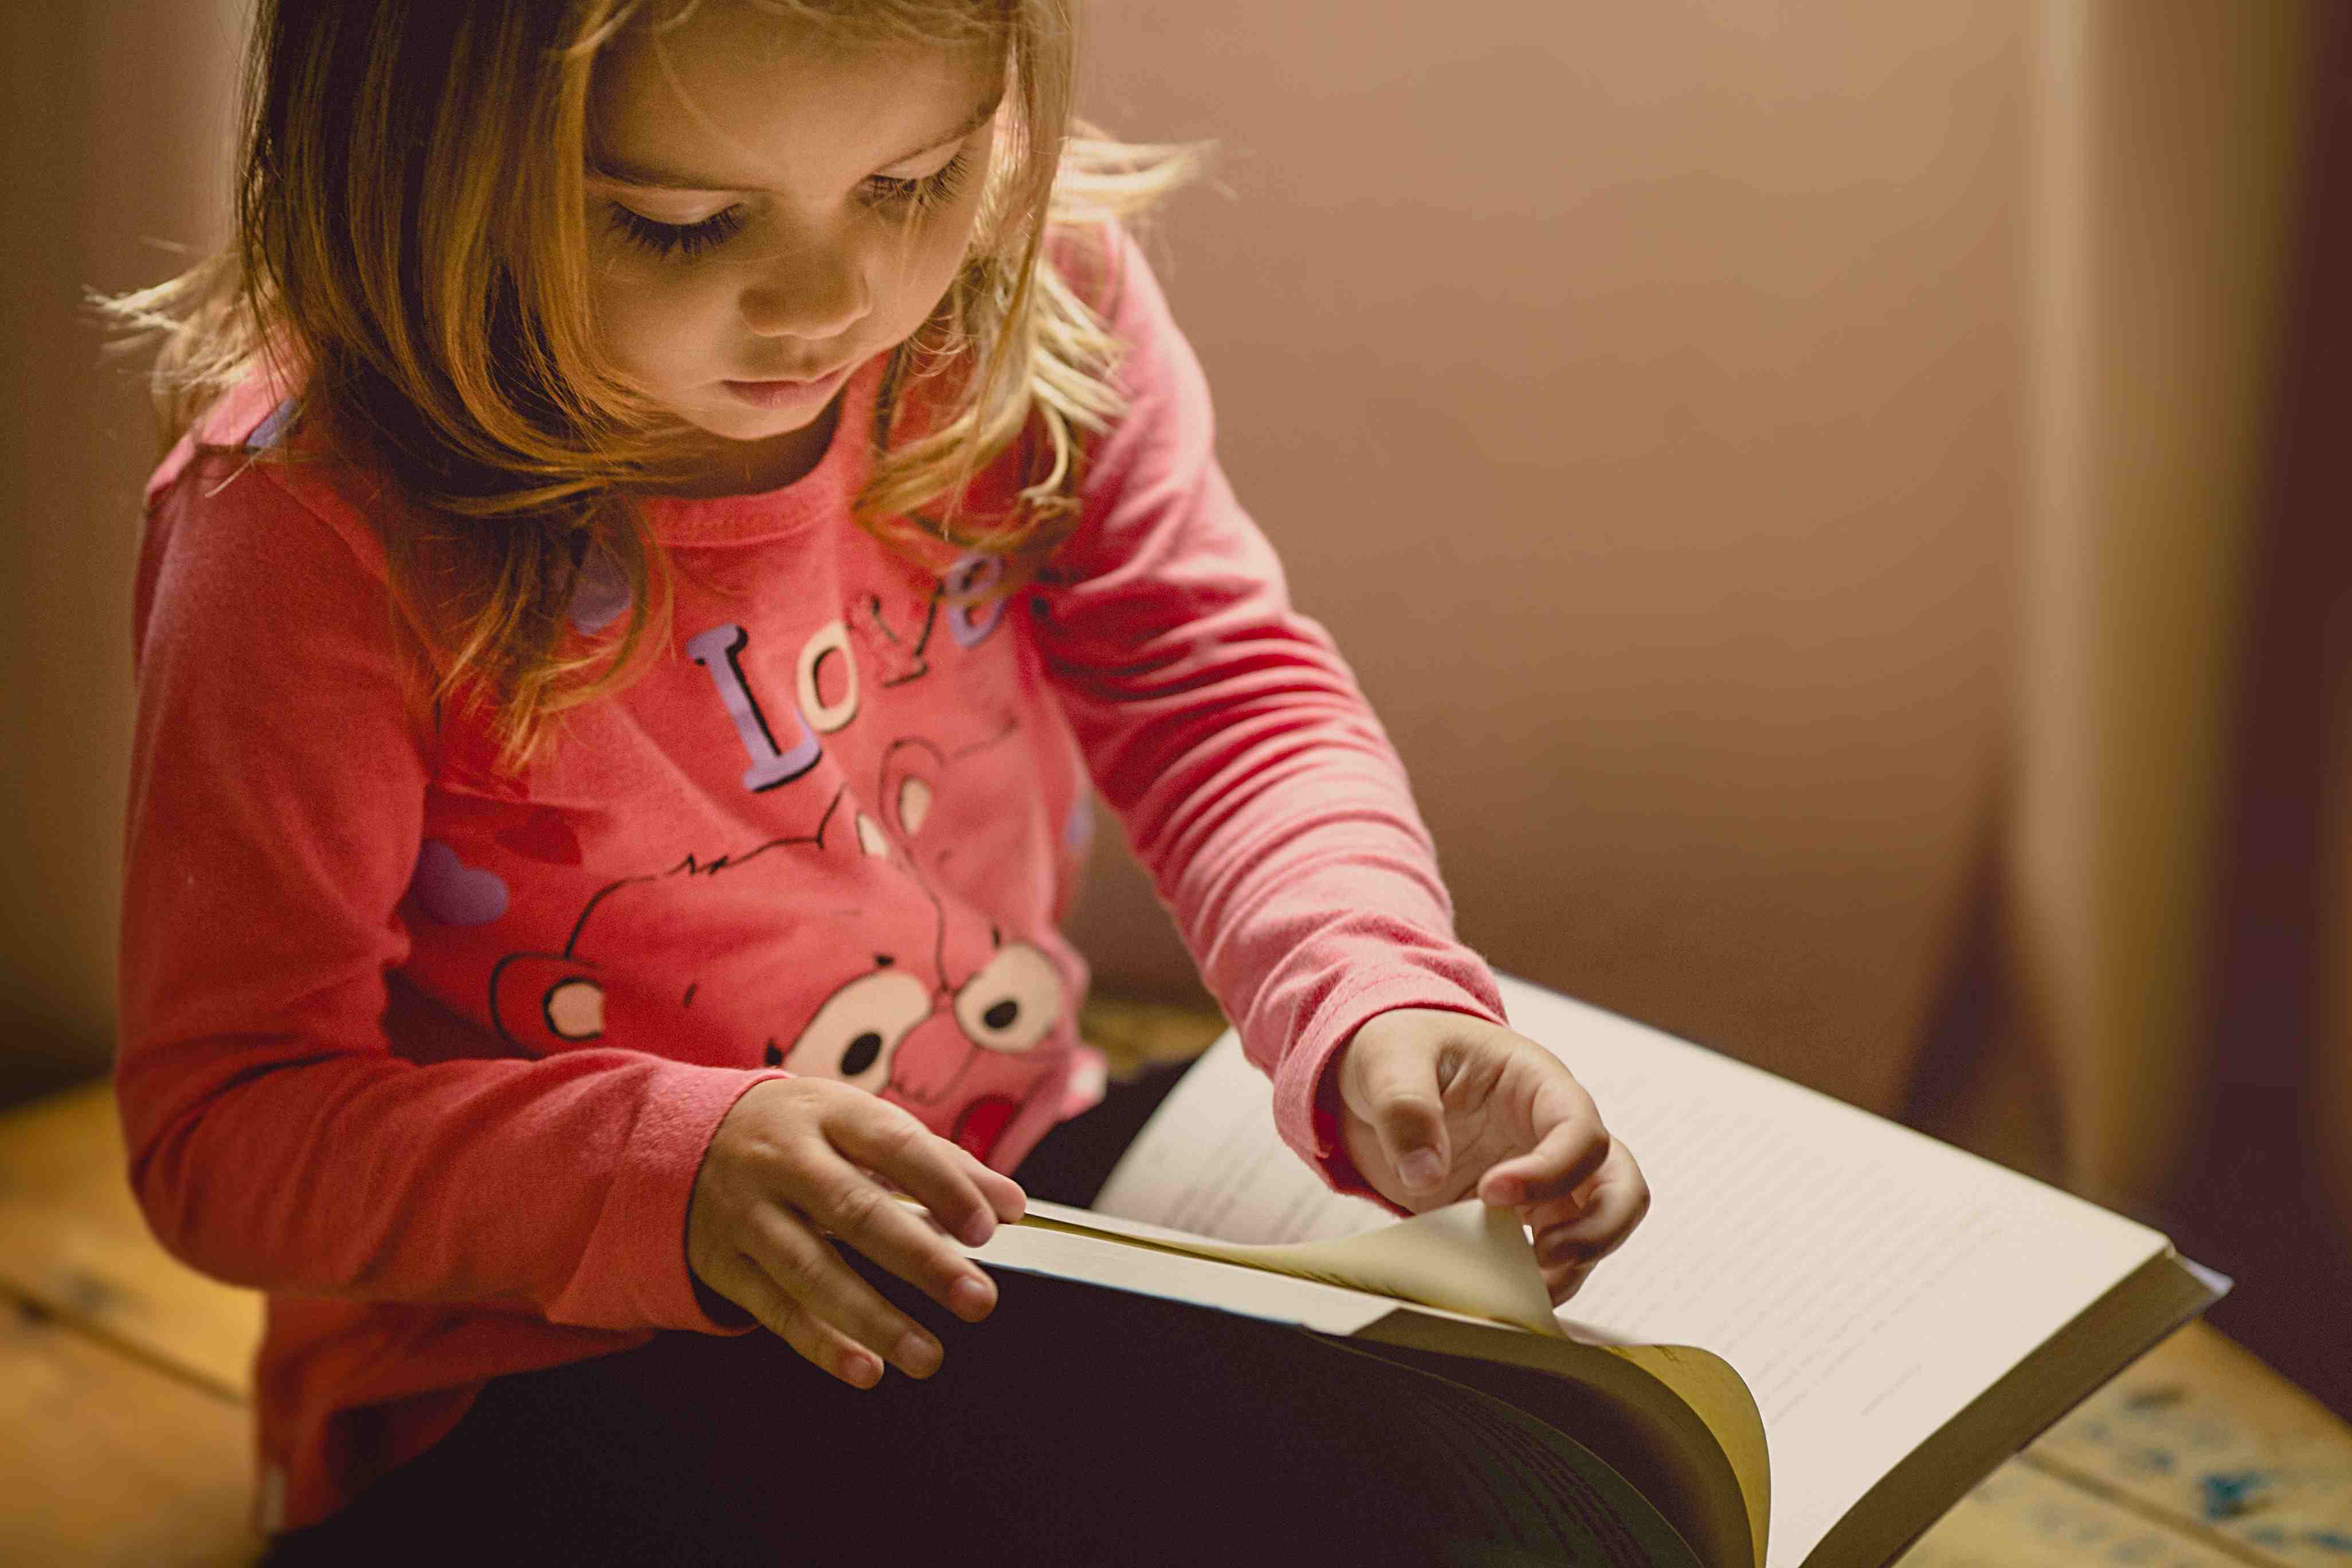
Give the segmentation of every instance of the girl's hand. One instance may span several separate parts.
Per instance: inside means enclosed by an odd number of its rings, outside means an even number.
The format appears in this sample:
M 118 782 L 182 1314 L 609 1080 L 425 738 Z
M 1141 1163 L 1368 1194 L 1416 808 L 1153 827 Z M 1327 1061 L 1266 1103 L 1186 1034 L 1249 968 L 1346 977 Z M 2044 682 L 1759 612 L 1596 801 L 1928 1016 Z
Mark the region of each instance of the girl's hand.
M 740 1097 L 713 1136 L 690 1198 L 686 1249 L 692 1272 L 706 1287 L 744 1309 L 810 1362 L 858 1388 L 878 1383 L 884 1360 L 919 1380 L 936 1371 L 944 1352 L 936 1338 L 896 1309 L 845 1263 L 824 1235 L 827 1231 L 969 1322 L 992 1311 L 998 1293 L 986 1274 L 938 1234 L 942 1228 L 975 1247 L 1024 1212 L 1025 1197 L 1018 1184 L 929 1129 L 905 1109 L 833 1079 L 801 1078 L 762 1081 Z M 897 1200 L 893 1185 L 922 1202 L 929 1217 Z
M 1555 1306 L 1573 1295 L 1600 1259 L 1621 1245 L 1647 1211 L 1650 1191 L 1631 1153 L 1606 1131 L 1589 1095 L 1557 1057 L 1513 1031 L 1466 1015 L 1437 1009 L 1402 1008 L 1376 1015 L 1359 1028 L 1324 1079 L 1325 1106 L 1335 1115 L 1349 1158 L 1375 1191 L 1416 1214 L 1475 1195 L 1493 1205 L 1514 1207 L 1534 1232 L 1536 1254 Z

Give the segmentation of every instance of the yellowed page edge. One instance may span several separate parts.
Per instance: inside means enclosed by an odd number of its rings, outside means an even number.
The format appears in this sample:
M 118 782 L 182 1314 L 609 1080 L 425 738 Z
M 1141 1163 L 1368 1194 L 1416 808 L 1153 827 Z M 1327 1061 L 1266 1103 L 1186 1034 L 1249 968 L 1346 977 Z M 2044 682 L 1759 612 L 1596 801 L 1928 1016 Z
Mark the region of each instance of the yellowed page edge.
M 1747 1510 L 1758 1568 L 1765 1568 L 1770 1511 L 1770 1470 L 1767 1439 L 1760 1415 L 1749 1390 L 1730 1364 L 1713 1353 L 1685 1346 L 1616 1345 L 1605 1347 L 1610 1352 L 1639 1366 L 1673 1391 L 1708 1427 L 1732 1467 Z
M 1433 1306 L 1555 1337 L 1563 1336 L 1527 1234 L 1511 1211 L 1491 1207 L 1472 1199 L 1353 1237 L 1297 1244 L 1242 1245 L 1033 1200 L 1022 1224 L 1039 1224 L 1117 1238 Z

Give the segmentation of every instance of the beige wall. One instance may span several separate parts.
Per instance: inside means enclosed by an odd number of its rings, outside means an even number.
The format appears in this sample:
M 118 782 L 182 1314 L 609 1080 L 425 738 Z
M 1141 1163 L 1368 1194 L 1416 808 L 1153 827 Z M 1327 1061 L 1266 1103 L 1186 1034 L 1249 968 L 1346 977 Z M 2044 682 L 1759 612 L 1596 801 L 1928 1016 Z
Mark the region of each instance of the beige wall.
M 241 26 L 236 0 L 79 0 L 78 4 L 0 5 L 0 140 L 9 151 L 1 162 L 0 340 L 10 356 L 0 387 L 0 1100 L 59 1074 L 91 1070 L 110 1050 L 120 820 L 129 721 L 129 574 L 136 539 L 138 484 L 156 455 L 142 396 L 120 373 L 96 364 L 100 336 L 79 307 L 85 288 L 116 289 L 161 279 L 173 261 L 151 241 L 205 245 L 219 237 L 228 84 Z
M 1219 137 L 1223 184 L 1174 202 L 1155 248 L 1220 402 L 1221 447 L 1238 489 L 1287 558 L 1297 599 L 1331 626 L 1391 726 L 1440 845 L 1465 935 L 1499 965 L 1890 1109 L 1944 975 L 1998 789 L 2022 489 L 2021 225 L 2031 12 L 2023 5 L 1496 4 L 1465 37 L 1459 9 L 1385 1 L 1344 8 L 1198 0 L 1181 8 L 1107 4 L 1095 12 L 1089 110 L 1123 134 Z M 1078 924 L 1109 982 L 1181 985 L 1182 959 L 1124 858 L 1107 855 Z

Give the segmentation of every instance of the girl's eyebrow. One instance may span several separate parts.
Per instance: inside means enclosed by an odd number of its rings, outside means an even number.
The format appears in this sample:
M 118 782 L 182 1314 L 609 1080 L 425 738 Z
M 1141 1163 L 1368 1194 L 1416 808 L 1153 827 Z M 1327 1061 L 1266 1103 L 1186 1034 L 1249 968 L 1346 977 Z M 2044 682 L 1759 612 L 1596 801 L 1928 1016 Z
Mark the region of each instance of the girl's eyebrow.
M 727 181 L 704 178 L 691 173 L 646 164 L 630 163 L 605 158 L 591 158 L 588 173 L 599 178 L 640 188 L 702 192 L 723 192 L 755 188 L 735 185 Z M 886 161 L 877 166 L 887 168 L 964 139 L 992 117 L 1002 103 L 1001 90 L 952 130 Z

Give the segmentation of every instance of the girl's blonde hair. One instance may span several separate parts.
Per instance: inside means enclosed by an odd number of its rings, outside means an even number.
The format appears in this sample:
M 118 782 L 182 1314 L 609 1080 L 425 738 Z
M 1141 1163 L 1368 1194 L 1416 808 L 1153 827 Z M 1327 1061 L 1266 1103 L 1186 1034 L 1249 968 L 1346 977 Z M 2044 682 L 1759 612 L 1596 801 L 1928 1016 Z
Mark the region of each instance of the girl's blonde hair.
M 678 424 L 631 388 L 600 353 L 589 307 L 585 181 L 591 70 L 600 51 L 632 26 L 666 30 L 710 3 L 751 6 L 854 42 L 999 47 L 1008 74 L 1005 107 L 967 259 L 927 324 L 891 353 L 876 408 L 876 461 L 854 517 L 887 543 L 923 538 L 1011 557 L 1003 584 L 1024 578 L 1070 527 L 1081 431 L 1100 431 L 1119 411 L 1113 338 L 1044 247 L 1048 226 L 1108 229 L 1192 174 L 1198 148 L 1124 144 L 1096 135 L 1071 115 L 1076 0 L 508 0 L 497 5 L 415 5 L 412 0 L 259 0 L 244 85 L 245 149 L 231 248 L 168 283 L 100 303 L 131 338 L 160 342 L 152 378 L 168 440 L 175 440 L 226 389 L 264 370 L 301 389 L 303 416 L 368 445 L 417 503 L 377 510 L 395 604 L 423 637 L 436 708 L 479 708 L 510 767 L 527 762 L 554 714 L 619 687 L 668 635 L 669 569 L 632 495 L 676 483 Z M 598 557 L 629 586 L 630 615 L 616 637 L 567 638 L 565 611 L 583 569 Z M 1009 513 L 978 518 L 961 503 L 972 477 L 1019 441 L 1024 484 Z

